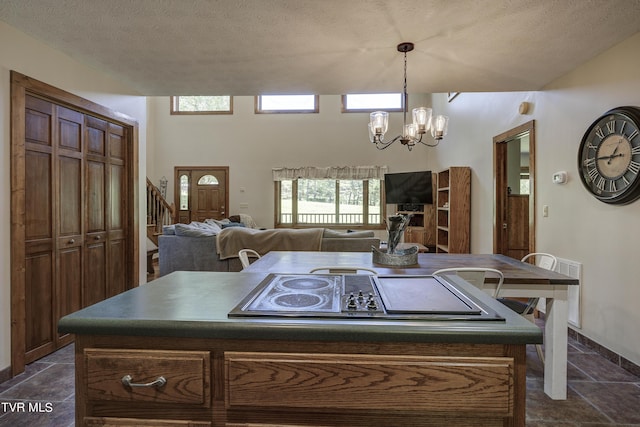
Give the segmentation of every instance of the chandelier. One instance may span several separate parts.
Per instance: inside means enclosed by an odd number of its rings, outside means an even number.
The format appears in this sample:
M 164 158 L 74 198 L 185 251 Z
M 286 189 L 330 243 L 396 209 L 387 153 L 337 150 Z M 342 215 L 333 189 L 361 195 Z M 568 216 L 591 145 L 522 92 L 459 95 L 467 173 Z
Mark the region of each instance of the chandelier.
M 377 148 L 381 150 L 386 148 L 398 140 L 410 150 L 418 143 L 432 147 L 436 146 L 443 137 L 447 134 L 449 117 L 441 115 L 432 117 L 432 109 L 424 107 L 414 108 L 412 111 L 413 123 L 407 124 L 407 52 L 414 50 L 414 44 L 410 42 L 404 42 L 397 45 L 397 51 L 404 53 L 404 82 L 402 103 L 403 105 L 403 125 L 402 134 L 388 141 L 384 141 L 384 136 L 388 129 L 388 125 L 389 113 L 384 111 L 375 111 L 370 114 L 370 123 L 368 124 L 370 141 L 375 144 Z M 423 135 L 429 130 L 435 142 L 431 143 L 423 141 Z

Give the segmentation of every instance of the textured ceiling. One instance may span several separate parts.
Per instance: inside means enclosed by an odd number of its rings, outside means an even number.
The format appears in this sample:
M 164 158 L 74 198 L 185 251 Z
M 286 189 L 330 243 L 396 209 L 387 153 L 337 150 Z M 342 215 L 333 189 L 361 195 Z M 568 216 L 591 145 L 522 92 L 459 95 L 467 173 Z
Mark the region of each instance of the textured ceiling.
M 167 0 L 0 0 L 0 20 L 83 62 L 101 70 L 137 89 L 142 95 L 166 95 L 215 94 L 248 95 L 272 93 L 304 93 L 333 94 L 367 92 L 399 92 L 402 88 L 402 55 L 396 51 L 396 44 L 406 41 L 414 42 L 417 48 L 408 55 L 409 93 L 536 90 L 640 30 L 640 0 Z

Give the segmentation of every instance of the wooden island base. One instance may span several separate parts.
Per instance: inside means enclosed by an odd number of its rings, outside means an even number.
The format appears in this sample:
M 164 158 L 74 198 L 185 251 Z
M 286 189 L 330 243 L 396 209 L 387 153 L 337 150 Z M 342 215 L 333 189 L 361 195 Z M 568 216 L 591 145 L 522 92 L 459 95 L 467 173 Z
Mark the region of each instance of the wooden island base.
M 492 344 L 385 342 L 339 342 L 264 340 L 234 340 L 201 338 L 151 337 L 77 334 L 76 342 L 76 426 L 206 426 L 219 427 L 326 426 L 440 427 L 445 426 L 525 426 L 525 344 Z M 167 381 L 164 385 L 140 387 L 134 385 L 152 383 L 161 377 Z M 127 374 L 134 386 L 126 386 L 122 380 Z

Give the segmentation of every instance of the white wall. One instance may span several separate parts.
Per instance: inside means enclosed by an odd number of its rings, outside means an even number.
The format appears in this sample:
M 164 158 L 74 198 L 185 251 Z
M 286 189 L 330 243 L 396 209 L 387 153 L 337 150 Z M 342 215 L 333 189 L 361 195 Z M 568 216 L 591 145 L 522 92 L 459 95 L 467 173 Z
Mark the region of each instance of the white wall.
M 628 206 L 611 206 L 598 201 L 587 193 L 580 180 L 577 168 L 578 147 L 588 126 L 609 109 L 625 105 L 640 106 L 640 32 L 547 86 L 542 92 L 502 94 L 462 93 L 450 104 L 439 98 L 434 99 L 435 108 L 446 110 L 451 117 L 451 128 L 447 144 L 438 148 L 438 167 L 457 164 L 471 166 L 473 170 L 472 191 L 472 252 L 489 253 L 493 250 L 492 233 L 493 199 L 492 138 L 529 120 L 536 119 L 536 183 L 537 249 L 583 263 L 582 304 L 582 328 L 581 333 L 637 364 L 640 364 L 640 341 L 638 337 L 640 290 L 636 263 L 637 245 L 640 240 L 640 200 Z M 558 170 L 568 171 L 569 181 L 564 185 L 552 184 L 551 175 Z M 524 101 L 531 102 L 533 107 L 529 115 L 519 115 L 517 106 Z M 549 217 L 542 217 L 542 205 L 549 205 Z
M 378 150 L 369 142 L 367 126 L 369 119 L 368 113 L 341 113 L 341 96 L 320 96 L 320 114 L 254 114 L 254 97 L 234 97 L 234 115 L 179 116 L 169 114 L 169 97 L 158 97 L 150 100 L 149 117 L 154 136 L 149 145 L 153 147 L 153 155 L 148 151 L 148 169 L 150 178 L 157 187 L 162 176 L 169 178 L 168 200 L 173 201 L 174 166 L 230 166 L 230 214 L 249 213 L 261 227 L 272 227 L 274 222 L 274 189 L 271 172 L 273 167 L 352 165 L 388 165 L 391 172 L 398 172 L 428 169 L 429 159 L 436 155 L 436 148 L 416 147 L 410 152 L 398 142 L 384 150 Z M 387 140 L 401 132 L 403 113 L 392 113 Z M 426 96 L 410 95 L 412 106 L 431 101 Z M 241 203 L 248 203 L 248 208 L 239 209 Z
M 472 253 L 489 253 L 493 252 L 493 137 L 528 121 L 536 119 L 537 249 L 583 263 L 582 306 L 582 334 L 640 365 L 640 343 L 636 329 L 640 321 L 640 291 L 634 263 L 637 243 L 640 239 L 640 201 L 627 206 L 610 206 L 597 201 L 584 190 L 577 174 L 577 152 L 580 141 L 589 124 L 610 108 L 623 105 L 640 105 L 640 33 L 636 35 L 537 92 L 495 93 L 462 93 L 449 104 L 444 95 L 434 95 L 433 110 L 450 115 L 450 133 L 436 150 L 417 146 L 411 153 L 398 145 L 379 152 L 367 141 L 366 114 L 341 114 L 339 96 L 321 96 L 320 115 L 254 115 L 252 97 L 234 98 L 234 116 L 169 116 L 168 97 L 150 100 L 154 137 L 154 155 L 147 160 L 154 165 L 152 180 L 156 183 L 163 174 L 173 182 L 173 166 L 230 165 L 230 213 L 250 213 L 262 227 L 273 225 L 273 188 L 270 171 L 274 166 L 370 164 L 387 164 L 392 171 L 427 169 L 437 170 L 458 165 L 472 167 Z M 551 184 L 551 175 L 558 170 L 568 170 L 569 182 L 563 186 Z M 517 108 L 525 100 L 533 105 L 528 115 L 520 115 Z M 400 127 L 401 115 L 395 114 L 390 129 L 394 134 Z M 549 217 L 542 218 L 542 205 L 549 205 Z M 239 210 L 239 203 L 249 203 L 249 209 Z
M 146 99 L 109 77 L 79 63 L 68 56 L 52 49 L 0 21 L 0 144 L 1 148 L 0 165 L 0 332 L 0 371 L 10 366 L 10 219 L 10 71 L 13 70 L 58 88 L 70 92 L 133 118 L 139 122 L 139 175 L 144 178 L 146 172 Z M 140 224 L 145 224 L 145 182 L 143 178 L 140 183 Z M 146 255 L 143 251 L 140 255 L 140 283 L 146 282 Z M 140 241 L 144 243 L 145 229 L 141 226 Z

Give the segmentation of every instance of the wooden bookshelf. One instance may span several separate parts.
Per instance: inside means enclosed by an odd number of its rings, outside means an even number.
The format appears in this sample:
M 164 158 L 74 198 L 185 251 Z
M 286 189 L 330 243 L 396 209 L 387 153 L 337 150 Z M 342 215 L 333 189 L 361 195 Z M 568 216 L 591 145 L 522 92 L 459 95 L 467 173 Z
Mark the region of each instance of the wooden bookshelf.
M 471 175 L 469 167 L 451 167 L 438 173 L 436 199 L 436 253 L 470 253 L 470 193 Z

